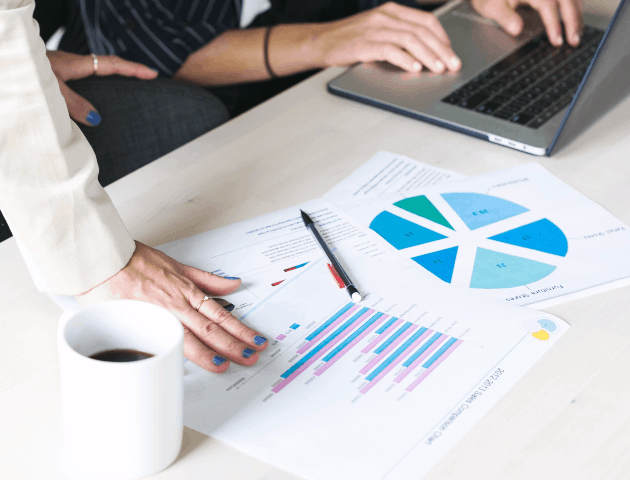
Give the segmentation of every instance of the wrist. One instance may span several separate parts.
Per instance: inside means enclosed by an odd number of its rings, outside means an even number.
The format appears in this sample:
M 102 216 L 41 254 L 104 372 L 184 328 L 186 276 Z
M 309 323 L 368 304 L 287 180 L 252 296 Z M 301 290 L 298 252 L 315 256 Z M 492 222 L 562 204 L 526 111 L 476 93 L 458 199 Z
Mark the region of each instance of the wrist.
M 326 67 L 322 34 L 324 30 L 321 24 L 293 24 L 275 26 L 269 47 L 269 59 L 274 72 L 279 75 L 288 75 L 293 73 Z

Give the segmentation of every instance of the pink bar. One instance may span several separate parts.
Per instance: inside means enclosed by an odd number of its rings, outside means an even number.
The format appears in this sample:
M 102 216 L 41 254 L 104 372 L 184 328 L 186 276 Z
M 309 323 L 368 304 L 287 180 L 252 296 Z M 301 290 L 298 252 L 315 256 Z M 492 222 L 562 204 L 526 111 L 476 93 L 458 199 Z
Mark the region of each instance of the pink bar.
M 378 335 L 378 337 L 362 350 L 361 353 L 367 354 L 377 346 L 384 338 L 388 337 L 391 332 L 395 329 L 402 323 L 402 319 L 398 319 L 384 332 Z
M 417 325 L 413 324 L 395 340 L 384 350 L 375 358 L 364 367 L 359 373 L 363 374 L 367 374 L 371 369 L 385 357 L 395 348 L 408 336 L 419 326 Z
M 462 343 L 462 340 L 458 340 L 443 354 L 426 370 L 412 383 L 406 388 L 406 391 L 411 392 L 415 388 L 438 366 Z
M 318 369 L 315 373 L 316 376 L 319 376 L 323 373 L 329 368 L 338 360 L 342 357 L 351 349 L 373 330 L 379 326 L 384 321 L 386 316 L 383 316 L 361 334 L 341 351 L 333 358 L 323 366 Z
M 448 335 L 442 334 L 429 348 L 398 376 L 394 379 L 394 383 L 399 383 L 413 370 L 420 364 L 424 361 L 424 359 L 436 349 L 439 345 L 445 341 Z
M 360 393 L 365 394 L 397 365 L 407 356 L 403 353 L 386 368 L 382 372 L 360 391 Z M 424 340 L 433 330 L 427 330 L 412 344 L 404 351 L 413 350 L 421 344 Z
M 349 334 L 352 332 L 357 323 L 361 323 L 365 319 L 375 312 L 370 309 L 363 315 L 356 320 L 346 329 L 345 333 L 339 335 L 299 368 L 296 371 L 273 388 L 271 392 L 277 393 L 280 391 L 304 371 L 321 358 L 324 354 L 338 343 Z
M 348 318 L 351 314 L 355 313 L 359 306 L 355 305 L 343 314 L 334 322 L 316 337 L 298 350 L 297 353 L 302 354 L 306 352 L 309 348 L 317 343 L 326 335 L 343 321 Z M 369 310 L 370 312 L 373 310 Z
M 275 338 L 278 340 L 282 340 L 287 337 L 285 336 L 287 335 L 282 334 L 279 335 Z

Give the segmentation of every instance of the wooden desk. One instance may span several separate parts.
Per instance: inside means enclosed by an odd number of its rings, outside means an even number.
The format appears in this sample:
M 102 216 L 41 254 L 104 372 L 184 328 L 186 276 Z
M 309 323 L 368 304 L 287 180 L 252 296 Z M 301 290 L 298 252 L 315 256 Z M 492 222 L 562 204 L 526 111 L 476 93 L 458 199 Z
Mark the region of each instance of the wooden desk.
M 553 157 L 541 159 L 326 94 L 325 84 L 342 70 L 330 69 L 114 184 L 107 188 L 134 238 L 153 246 L 319 197 L 379 150 L 388 150 L 471 175 L 537 160 L 553 173 L 630 225 L 630 99 L 624 102 L 577 141 Z M 630 287 L 559 305 L 549 310 L 573 326 L 568 333 L 430 473 L 429 479 L 588 479 L 630 478 L 630 412 L 625 403 L 630 394 Z M 61 408 L 56 340 L 58 307 L 35 289 L 13 239 L 0 243 L 0 476 L 7 479 L 90 479 L 67 464 L 63 452 Z M 181 480 L 190 478 L 284 480 L 296 478 L 237 451 L 216 440 L 186 428 L 183 451 L 174 465 L 153 478 Z M 615 4 L 598 8 L 610 12 Z

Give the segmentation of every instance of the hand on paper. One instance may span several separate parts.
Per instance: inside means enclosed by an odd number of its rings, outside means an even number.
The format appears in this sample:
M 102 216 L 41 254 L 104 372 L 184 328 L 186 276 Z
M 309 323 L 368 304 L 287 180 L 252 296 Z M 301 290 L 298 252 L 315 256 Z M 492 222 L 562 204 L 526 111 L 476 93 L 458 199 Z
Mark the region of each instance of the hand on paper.
M 432 14 L 390 2 L 376 8 L 338 21 L 321 24 L 321 30 L 317 37 L 321 43 L 324 66 L 333 66 L 350 65 L 357 62 L 385 61 L 411 72 L 419 71 L 424 67 L 436 73 L 443 73 L 448 70 L 457 72 L 461 67 L 461 62 L 450 46 L 450 40 L 437 18 Z
M 494 20 L 510 34 L 516 36 L 522 32 L 523 26 L 523 21 L 515 9 L 520 5 L 528 5 L 538 11 L 541 17 L 550 41 L 555 47 L 563 44 L 561 20 L 560 13 L 565 27 L 566 38 L 570 45 L 577 46 L 580 42 L 580 35 L 583 26 L 582 22 L 583 8 L 580 0 L 472 0 L 472 5 L 478 12 L 486 17 Z
M 76 298 L 83 304 L 90 304 L 109 299 L 132 299 L 150 302 L 161 306 L 173 312 L 181 321 L 184 327 L 184 353 L 187 358 L 208 371 L 219 373 L 227 370 L 230 360 L 242 365 L 252 365 L 259 359 L 259 352 L 268 346 L 267 340 L 255 331 L 242 324 L 239 320 L 212 300 L 205 301 L 197 312 L 195 308 L 206 294 L 219 296 L 234 292 L 241 284 L 240 279 L 223 278 L 195 268 L 181 264 L 159 251 L 136 241 L 136 250 L 126 267 L 102 284 Z
M 88 126 L 96 126 L 100 121 L 96 108 L 84 98 L 73 91 L 66 85 L 67 81 L 80 79 L 95 75 L 101 76 L 118 75 L 148 80 L 156 78 L 159 73 L 141 64 L 125 60 L 117 56 L 98 56 L 98 66 L 95 73 L 93 58 L 89 55 L 81 55 L 60 51 L 48 51 L 47 56 L 51 64 L 52 69 L 59 83 L 61 92 L 65 100 L 71 117 L 76 121 Z

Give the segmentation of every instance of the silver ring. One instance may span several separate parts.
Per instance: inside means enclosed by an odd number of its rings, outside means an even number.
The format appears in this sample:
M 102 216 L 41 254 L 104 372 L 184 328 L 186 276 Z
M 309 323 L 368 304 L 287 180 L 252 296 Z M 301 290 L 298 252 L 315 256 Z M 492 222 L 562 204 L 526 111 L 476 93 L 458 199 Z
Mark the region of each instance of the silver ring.
M 197 305 L 196 310 L 196 311 L 200 311 L 199 310 L 202 304 L 206 301 L 211 299 L 211 297 L 206 295 L 207 296 L 204 296 L 200 303 Z
M 91 55 L 93 59 L 93 66 L 95 76 L 97 74 L 98 66 L 98 60 L 97 56 L 93 53 L 91 53 Z

